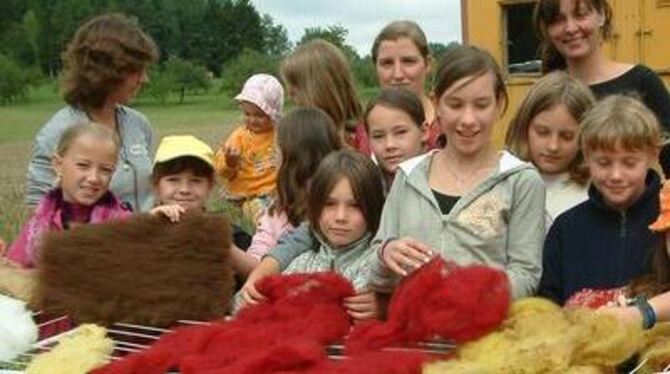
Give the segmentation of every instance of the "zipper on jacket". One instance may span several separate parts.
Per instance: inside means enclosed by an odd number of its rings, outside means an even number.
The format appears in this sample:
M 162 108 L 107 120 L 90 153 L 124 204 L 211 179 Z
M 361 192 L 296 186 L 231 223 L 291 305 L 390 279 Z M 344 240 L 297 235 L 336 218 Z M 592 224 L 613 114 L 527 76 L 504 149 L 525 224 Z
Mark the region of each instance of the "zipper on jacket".
M 621 214 L 619 232 L 619 245 L 618 252 L 616 258 L 617 274 L 617 278 L 621 277 L 623 270 L 626 266 L 625 265 L 626 260 L 627 236 L 626 223 L 627 221 L 626 212 L 622 212 Z

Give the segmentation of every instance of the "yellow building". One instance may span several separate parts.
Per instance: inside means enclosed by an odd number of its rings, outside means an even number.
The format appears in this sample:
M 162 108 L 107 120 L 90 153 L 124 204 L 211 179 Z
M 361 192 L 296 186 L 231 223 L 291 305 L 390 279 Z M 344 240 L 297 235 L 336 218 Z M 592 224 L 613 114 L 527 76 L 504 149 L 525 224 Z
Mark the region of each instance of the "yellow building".
M 532 12 L 536 0 L 461 0 L 462 32 L 464 43 L 476 45 L 490 51 L 498 61 L 508 77 L 508 87 L 510 98 L 509 108 L 494 133 L 494 138 L 497 145 L 502 146 L 507 125 L 529 88 L 539 76 L 539 62 L 536 56 L 537 43 L 532 26 Z M 670 0 L 608 0 L 613 9 L 613 36 L 606 46 L 606 51 L 614 60 L 632 63 L 642 63 L 654 69 L 665 81 L 666 85 L 670 85 Z

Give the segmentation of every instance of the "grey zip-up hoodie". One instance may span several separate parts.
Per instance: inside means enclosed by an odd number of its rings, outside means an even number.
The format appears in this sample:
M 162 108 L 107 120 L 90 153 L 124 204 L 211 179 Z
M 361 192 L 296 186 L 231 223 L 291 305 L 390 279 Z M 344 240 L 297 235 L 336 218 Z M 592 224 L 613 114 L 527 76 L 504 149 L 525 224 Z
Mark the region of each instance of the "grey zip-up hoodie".
M 531 295 L 536 291 L 541 275 L 542 250 L 545 233 L 545 186 L 539 174 L 531 164 L 520 160 L 508 152 L 502 151 L 496 171 L 459 200 L 447 215 L 443 215 L 428 183 L 429 169 L 433 153 L 426 154 L 406 161 L 401 164 L 383 210 L 379 231 L 371 244 L 377 252 L 388 239 L 395 238 L 411 237 L 424 243 L 434 249 L 444 259 L 463 265 L 477 263 L 499 268 L 505 271 L 509 277 L 513 298 Z M 387 291 L 398 281 L 377 257 L 371 282 L 381 291 Z

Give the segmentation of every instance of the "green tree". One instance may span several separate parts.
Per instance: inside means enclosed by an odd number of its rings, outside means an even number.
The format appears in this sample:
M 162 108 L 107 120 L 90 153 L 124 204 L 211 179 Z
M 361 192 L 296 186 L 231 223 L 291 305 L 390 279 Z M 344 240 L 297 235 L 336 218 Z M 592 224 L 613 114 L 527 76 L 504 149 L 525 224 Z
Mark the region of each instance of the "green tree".
M 355 58 L 351 63 L 352 73 L 358 85 L 364 87 L 377 87 L 377 79 L 375 67 L 371 57 L 367 55 L 363 58 Z
M 119 12 L 137 18 L 143 27 L 155 40 L 160 50 L 163 63 L 172 55 L 199 64 L 218 75 L 223 64 L 233 59 L 246 48 L 265 52 L 271 55 L 283 55 L 290 49 L 286 29 L 281 25 L 275 23 L 270 16 L 261 16 L 249 0 L 15 0 L 1 0 L 0 5 L 0 52 L 12 57 L 21 64 L 27 66 L 38 63 L 42 71 L 55 77 L 62 67 L 61 55 L 67 43 L 81 24 L 95 15 L 111 12 Z
M 452 42 L 448 44 L 446 44 L 435 42 L 431 42 L 433 43 L 429 43 L 429 49 L 434 61 L 439 62 L 444 54 L 448 51 L 447 50 L 453 46 L 457 46 L 459 44 L 456 42 Z
M 272 56 L 250 49 L 245 49 L 242 53 L 237 56 L 234 60 L 230 61 L 223 66 L 221 75 L 222 81 L 221 90 L 232 96 L 238 93 L 241 89 L 245 81 L 253 74 L 262 73 L 270 74 L 278 76 L 278 70 L 280 58 L 276 56 Z
M 207 91 L 211 86 L 211 81 L 205 68 L 192 62 L 172 55 L 165 64 L 164 68 L 164 72 L 171 76 L 175 85 L 174 89 L 179 93 L 179 101 L 180 105 L 184 102 L 184 98 L 187 92 L 191 92 L 195 93 L 200 90 Z
M 147 93 L 153 97 L 161 104 L 166 104 L 171 96 L 176 93 L 179 96 L 178 103 L 183 105 L 186 95 L 209 90 L 212 84 L 210 76 L 206 68 L 191 61 L 185 60 L 176 56 L 170 56 L 163 66 L 155 67 L 151 70 L 150 75 L 151 79 L 146 89 Z
M 155 66 L 151 68 L 149 75 L 151 78 L 149 82 L 142 91 L 141 95 L 148 95 L 152 97 L 161 104 L 163 105 L 167 104 L 169 97 L 177 85 L 175 77 L 169 73 L 164 71 L 160 66 Z
M 28 72 L 21 68 L 17 62 L 11 58 L 3 54 L 0 54 L 0 104 L 6 104 L 14 101 L 19 98 L 24 97 L 27 92 L 29 87 L 30 79 Z
M 23 18 L 23 27 L 29 44 L 32 50 L 33 54 L 33 58 L 34 64 L 39 65 L 39 55 L 38 40 L 40 31 L 39 22 L 35 13 L 32 9 L 26 12 Z
M 358 55 L 353 47 L 345 42 L 348 34 L 348 30 L 342 26 L 337 24 L 324 27 L 305 28 L 304 33 L 298 43 L 299 45 L 316 38 L 323 39 L 333 44 L 342 50 L 349 59 L 352 60 L 358 57 Z
M 285 27 L 280 24 L 275 24 L 273 19 L 269 14 L 264 14 L 261 19 L 261 26 L 263 38 L 263 45 L 262 52 L 271 56 L 284 56 L 290 52 L 292 46 L 288 38 L 288 33 Z

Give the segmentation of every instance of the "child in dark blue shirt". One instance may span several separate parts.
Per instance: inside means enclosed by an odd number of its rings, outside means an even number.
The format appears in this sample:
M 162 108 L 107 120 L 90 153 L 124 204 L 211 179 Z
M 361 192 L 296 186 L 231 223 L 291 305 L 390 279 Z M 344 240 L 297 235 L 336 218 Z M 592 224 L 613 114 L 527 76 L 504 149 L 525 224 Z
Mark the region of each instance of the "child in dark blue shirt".
M 580 142 L 592 180 L 589 190 L 589 199 L 557 217 L 546 238 L 543 257 L 543 272 L 538 293 L 557 302 L 562 305 L 573 294 L 585 288 L 600 289 L 622 287 L 632 279 L 649 271 L 652 251 L 660 237 L 647 228 L 659 214 L 658 194 L 661 188 L 660 177 L 652 168 L 656 163 L 660 141 L 660 129 L 655 116 L 641 103 L 633 98 L 622 96 L 612 96 L 605 99 L 588 112 L 582 122 Z

